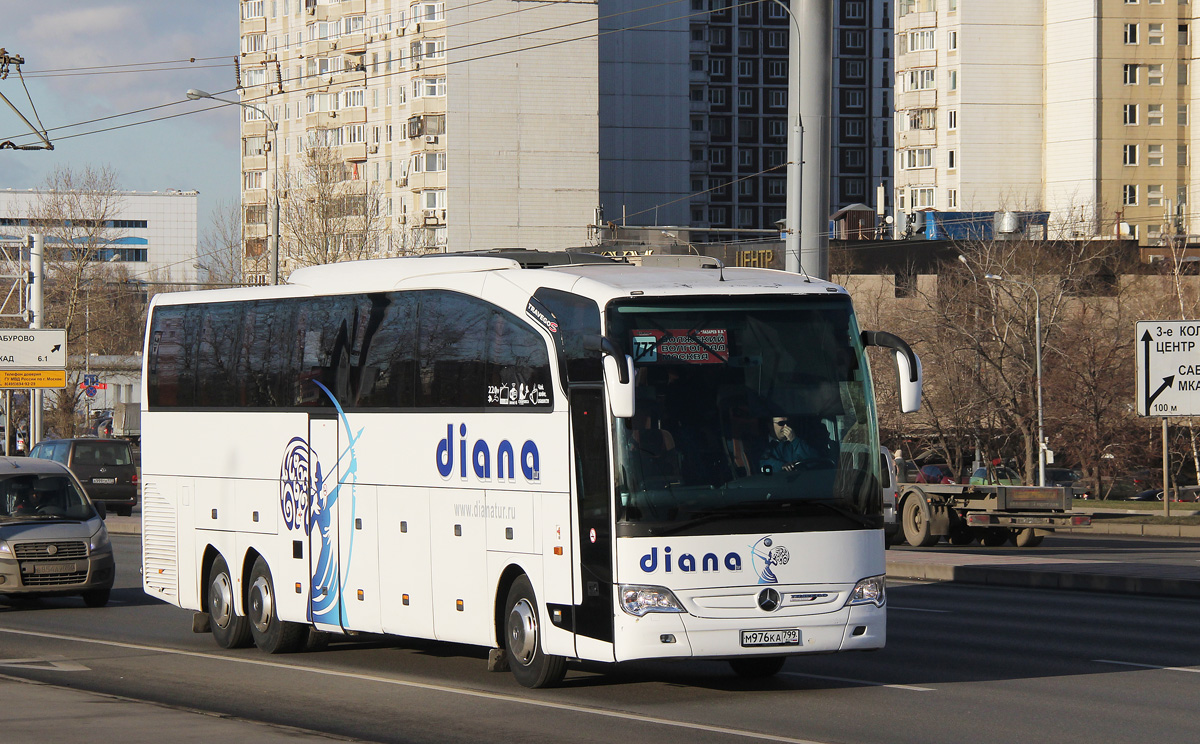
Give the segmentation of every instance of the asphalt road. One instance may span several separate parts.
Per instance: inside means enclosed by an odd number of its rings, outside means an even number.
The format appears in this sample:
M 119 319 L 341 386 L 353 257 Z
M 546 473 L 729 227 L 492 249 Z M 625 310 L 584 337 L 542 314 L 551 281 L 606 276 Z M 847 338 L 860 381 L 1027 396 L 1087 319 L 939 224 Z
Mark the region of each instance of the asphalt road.
M 76 598 L 50 599 L 30 604 L 0 603 L 0 674 L 226 717 L 191 716 L 198 724 L 169 731 L 147 727 L 145 720 L 104 718 L 100 740 L 189 742 L 213 740 L 206 724 L 231 717 L 275 724 L 266 740 L 288 741 L 304 732 L 369 741 L 674 742 L 948 742 L 1185 742 L 1200 739 L 1195 703 L 1200 695 L 1200 603 L 1185 600 L 941 584 L 889 584 L 889 646 L 879 652 L 790 659 L 781 676 L 753 684 L 734 678 L 720 662 L 637 663 L 618 667 L 573 665 L 563 688 L 541 691 L 521 689 L 507 674 L 487 673 L 483 649 L 391 638 L 362 638 L 334 644 L 322 652 L 282 656 L 219 649 L 209 636 L 190 633 L 190 613 L 147 597 L 139 590 L 137 537 L 114 537 L 120 570 L 111 606 L 89 610 Z M 0 705 L 0 740 L 66 742 L 64 707 L 16 711 Z M 1067 537 L 1046 541 L 1049 550 L 1105 551 L 1109 548 Z M 1131 555 L 1165 548 L 1116 540 Z M 247 728 L 225 738 L 240 740 L 260 730 Z

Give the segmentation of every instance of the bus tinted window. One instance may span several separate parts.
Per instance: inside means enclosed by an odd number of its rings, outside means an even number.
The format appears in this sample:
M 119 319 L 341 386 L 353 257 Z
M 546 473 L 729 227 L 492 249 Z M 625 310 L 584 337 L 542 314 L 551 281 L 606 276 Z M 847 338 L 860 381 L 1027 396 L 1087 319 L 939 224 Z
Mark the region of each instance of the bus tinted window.
M 565 379 L 575 382 L 595 382 L 603 379 L 601 357 L 593 352 L 586 351 L 583 346 L 584 336 L 600 334 L 601 329 L 599 308 L 593 300 L 556 289 L 542 288 L 535 293 L 534 298 L 553 315 L 552 319 L 557 325 L 554 335 L 558 340 Z
M 526 322 L 479 299 L 447 291 L 423 291 L 157 307 L 152 318 L 148 400 L 150 407 L 228 408 L 330 407 L 332 394 L 343 408 L 428 408 L 481 410 L 486 406 L 515 406 L 528 410 L 551 407 L 549 356 L 543 339 Z

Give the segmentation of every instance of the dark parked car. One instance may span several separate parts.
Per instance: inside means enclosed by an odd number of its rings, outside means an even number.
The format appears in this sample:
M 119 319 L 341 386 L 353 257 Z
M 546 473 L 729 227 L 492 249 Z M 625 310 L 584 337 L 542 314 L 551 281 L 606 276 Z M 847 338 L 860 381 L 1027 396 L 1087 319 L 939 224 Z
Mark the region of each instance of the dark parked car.
M 88 606 L 99 607 L 107 604 L 115 576 L 115 567 L 112 548 L 103 520 L 104 507 L 91 502 L 76 478 L 67 468 L 56 462 L 24 458 L 0 458 L 0 594 L 20 596 L 79 594 Z
M 84 438 L 44 440 L 36 445 L 30 453 L 30 457 L 53 460 L 67 466 L 81 482 L 92 500 L 105 503 L 110 509 L 123 516 L 129 516 L 138 500 L 138 475 L 130 443 L 121 439 Z

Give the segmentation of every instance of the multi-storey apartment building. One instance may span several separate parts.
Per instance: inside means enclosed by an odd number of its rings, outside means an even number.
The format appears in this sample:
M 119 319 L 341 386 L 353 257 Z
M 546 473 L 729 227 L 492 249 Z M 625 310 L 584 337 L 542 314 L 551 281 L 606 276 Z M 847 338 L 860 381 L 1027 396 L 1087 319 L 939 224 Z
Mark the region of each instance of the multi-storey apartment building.
M 1149 243 L 1176 229 L 1195 232 L 1187 205 L 1191 174 L 1192 128 L 1190 124 L 1193 5 L 1185 0 L 1022 0 L 1001 5 L 964 0 L 900 0 L 897 7 L 896 40 L 897 77 L 896 204 L 902 214 L 931 208 L 941 211 L 1050 210 L 1052 233 L 1069 237 L 1131 235 Z
M 631 0 L 602 0 L 601 31 L 627 30 L 602 36 L 600 51 L 601 198 L 607 219 L 634 225 L 690 225 L 695 239 L 704 239 L 706 229 L 771 229 L 785 214 L 788 123 L 787 96 L 790 22 L 787 10 L 775 2 L 735 3 L 728 0 L 692 0 L 686 17 L 669 6 L 645 8 Z M 831 198 L 833 209 L 857 202 L 875 202 L 875 188 L 883 182 L 891 193 L 891 18 L 886 0 L 837 0 L 833 17 L 835 59 L 831 108 Z
M 385 226 L 376 240 L 378 256 L 429 250 L 475 250 L 491 248 L 556 248 L 584 244 L 598 204 L 596 49 L 596 6 L 588 3 L 542 3 L 403 0 L 241 0 L 239 90 L 243 104 L 242 199 L 248 257 L 261 256 L 267 244 L 271 195 L 292 196 L 314 151 L 328 152 L 342 166 L 343 190 L 376 198 Z M 281 276 L 294 266 L 286 231 L 280 242 Z

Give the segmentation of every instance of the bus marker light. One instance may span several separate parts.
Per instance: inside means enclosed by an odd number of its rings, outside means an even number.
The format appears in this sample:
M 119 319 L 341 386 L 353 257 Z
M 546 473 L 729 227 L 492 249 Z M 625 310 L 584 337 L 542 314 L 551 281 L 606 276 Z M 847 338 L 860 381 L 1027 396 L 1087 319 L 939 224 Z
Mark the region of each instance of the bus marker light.
M 559 556 L 563 555 L 563 548 L 560 546 L 555 546 L 553 550 L 554 554 Z
M 456 609 L 460 612 L 464 611 L 464 602 L 461 598 L 456 601 Z
M 359 589 L 358 591 L 357 589 L 357 598 L 360 602 L 364 600 L 364 590 Z
M 300 582 L 295 583 L 295 592 L 299 594 L 300 593 L 302 593 L 302 586 Z
M 410 602 L 410 599 L 408 594 L 403 594 L 402 597 L 402 604 L 406 606 L 408 606 Z
M 513 527 L 506 527 L 506 540 L 513 540 L 514 536 Z

